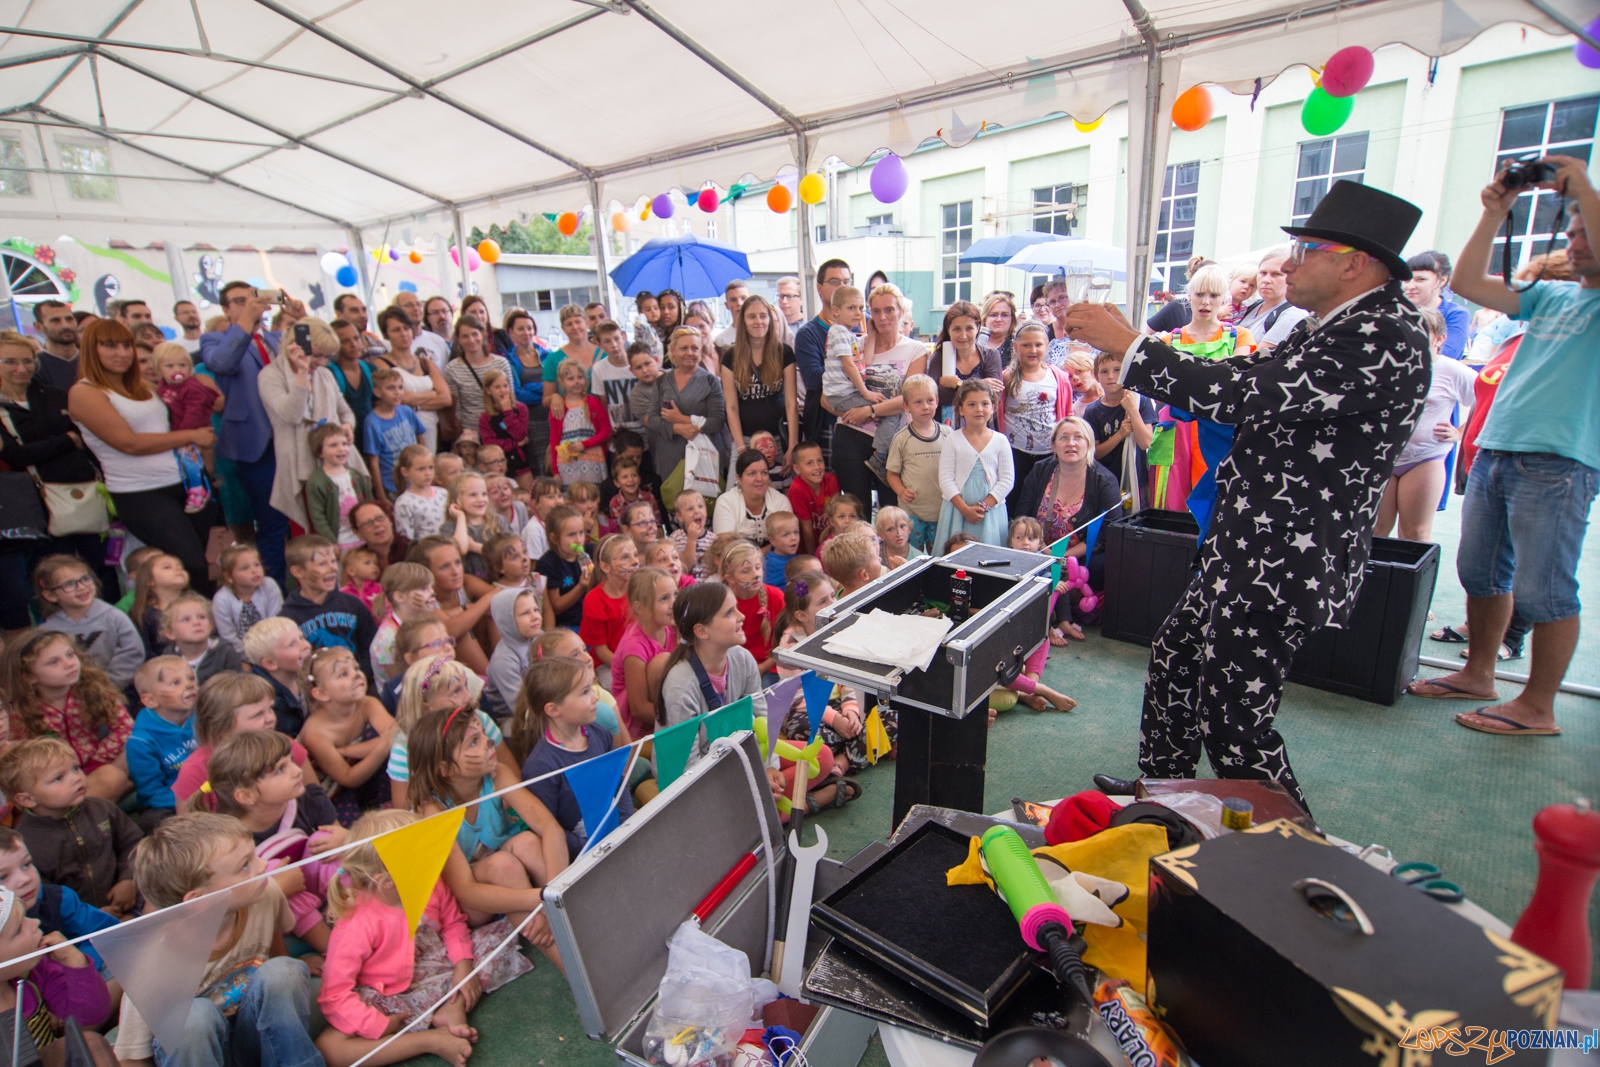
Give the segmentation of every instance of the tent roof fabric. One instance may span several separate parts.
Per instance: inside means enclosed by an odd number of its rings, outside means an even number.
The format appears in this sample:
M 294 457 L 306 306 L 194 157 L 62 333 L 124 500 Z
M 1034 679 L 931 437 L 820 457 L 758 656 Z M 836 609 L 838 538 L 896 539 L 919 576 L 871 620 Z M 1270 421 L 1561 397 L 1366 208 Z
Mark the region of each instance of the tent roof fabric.
M 797 131 L 805 131 L 811 166 L 832 155 L 856 165 L 883 148 L 904 154 L 931 136 L 965 144 L 985 121 L 1005 125 L 1062 111 L 1087 121 L 1128 98 L 1145 56 L 1140 30 L 1124 0 L 993 0 L 978 10 L 964 0 L 840 0 L 818 16 L 786 0 L 482 0 L 443 6 L 431 0 L 83 0 L 47 4 L 0 0 L 0 120 L 53 126 L 55 137 L 101 136 L 131 147 L 140 170 L 117 217 L 169 215 L 201 223 L 249 214 L 260 228 L 349 227 L 456 208 L 485 225 L 519 209 L 548 212 L 589 206 L 595 182 L 603 204 L 629 206 L 666 189 L 770 179 L 797 164 Z M 1404 44 L 1433 56 L 1458 48 L 1490 24 L 1516 20 L 1556 34 L 1593 16 L 1587 0 L 1153 0 L 1145 9 L 1182 86 L 1208 81 L 1240 93 L 1296 64 L 1318 64 L 1343 44 Z

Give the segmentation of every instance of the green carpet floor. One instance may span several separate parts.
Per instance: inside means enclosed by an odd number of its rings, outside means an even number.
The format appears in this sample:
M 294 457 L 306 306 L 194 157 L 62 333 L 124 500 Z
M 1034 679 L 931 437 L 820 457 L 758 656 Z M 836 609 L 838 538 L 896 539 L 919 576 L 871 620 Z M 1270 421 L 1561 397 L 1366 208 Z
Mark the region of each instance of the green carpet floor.
M 1487 910 L 1513 923 L 1530 897 L 1537 869 L 1529 822 L 1538 809 L 1582 794 L 1600 800 L 1600 701 L 1564 694 L 1556 701 L 1561 737 L 1517 739 L 1489 736 L 1458 727 L 1451 715 L 1474 706 L 1463 701 L 1428 701 L 1408 696 L 1389 708 L 1290 684 L 1277 722 L 1315 814 L 1327 831 L 1357 843 L 1385 843 L 1400 859 L 1433 861 Z M 1089 788 L 1092 773 L 1136 774 L 1137 725 L 1148 650 L 1099 637 L 1091 630 L 1088 642 L 1052 653 L 1045 680 L 1081 702 L 1075 713 L 1014 711 L 1001 715 L 990 736 L 986 811 L 1003 810 L 1014 796 L 1045 800 Z M 584 1037 L 565 980 L 542 959 L 535 971 L 486 999 L 472 1017 L 482 1036 L 472 1061 L 475 1067 L 510 1065 L 604 1065 L 616 1061 L 610 1048 Z M 895 767 L 883 763 L 859 774 L 867 790 L 860 801 L 816 818 L 829 834 L 831 855 L 841 859 L 889 833 Z M 1600 537 L 1588 537 L 1579 580 L 1590 593 L 1583 638 L 1568 675 L 1570 681 L 1600 686 L 1600 564 Z M 1462 620 L 1465 600 L 1453 567 L 1460 499 L 1454 497 L 1433 531 L 1444 552 L 1433 603 L 1437 626 Z M 1459 647 L 1424 641 L 1423 654 L 1451 658 Z M 876 1037 L 861 1063 L 877 1067 L 887 1062 Z M 1591 913 L 1591 929 L 1600 929 L 1599 900 Z M 1501 682 L 1503 696 L 1518 691 L 1516 685 Z M 1526 672 L 1527 660 L 1507 667 Z

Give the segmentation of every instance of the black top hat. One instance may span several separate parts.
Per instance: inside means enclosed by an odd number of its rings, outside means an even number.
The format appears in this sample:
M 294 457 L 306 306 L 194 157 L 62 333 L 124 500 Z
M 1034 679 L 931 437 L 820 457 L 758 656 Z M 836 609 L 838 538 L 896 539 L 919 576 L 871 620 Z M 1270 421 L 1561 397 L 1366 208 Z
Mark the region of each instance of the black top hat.
M 1405 200 L 1367 185 L 1340 179 L 1323 198 L 1302 227 L 1281 227 L 1286 233 L 1348 245 L 1374 256 L 1384 263 L 1395 277 L 1405 280 L 1412 278 L 1412 271 L 1400 254 L 1421 217 L 1422 210 Z

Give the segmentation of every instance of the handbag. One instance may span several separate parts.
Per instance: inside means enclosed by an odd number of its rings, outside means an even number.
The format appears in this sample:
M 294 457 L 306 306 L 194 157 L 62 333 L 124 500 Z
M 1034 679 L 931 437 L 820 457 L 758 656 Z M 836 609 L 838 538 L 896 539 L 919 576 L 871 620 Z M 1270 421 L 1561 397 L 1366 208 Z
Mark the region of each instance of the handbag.
M 27 469 L 47 516 L 47 531 L 50 537 L 62 537 L 81 534 L 105 534 L 109 528 L 109 518 L 99 479 L 77 483 L 43 483 L 35 467 L 30 465 Z M 21 442 L 9 412 L 0 405 L 0 420 L 13 438 Z

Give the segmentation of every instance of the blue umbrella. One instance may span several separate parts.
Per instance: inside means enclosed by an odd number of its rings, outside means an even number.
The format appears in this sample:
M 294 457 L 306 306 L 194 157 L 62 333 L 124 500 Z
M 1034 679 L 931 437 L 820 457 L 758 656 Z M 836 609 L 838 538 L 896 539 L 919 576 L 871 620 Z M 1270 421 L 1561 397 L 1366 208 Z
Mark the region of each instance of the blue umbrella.
M 983 238 L 974 242 L 957 257 L 960 262 L 977 263 L 1004 264 L 1019 252 L 1032 245 L 1060 239 L 1055 235 L 1032 230 Z
M 625 296 L 633 296 L 642 291 L 658 292 L 664 289 L 675 289 L 687 299 L 710 298 L 723 295 L 726 286 L 730 281 L 750 279 L 751 272 L 746 254 L 730 246 L 688 235 L 652 239 L 610 273 Z

